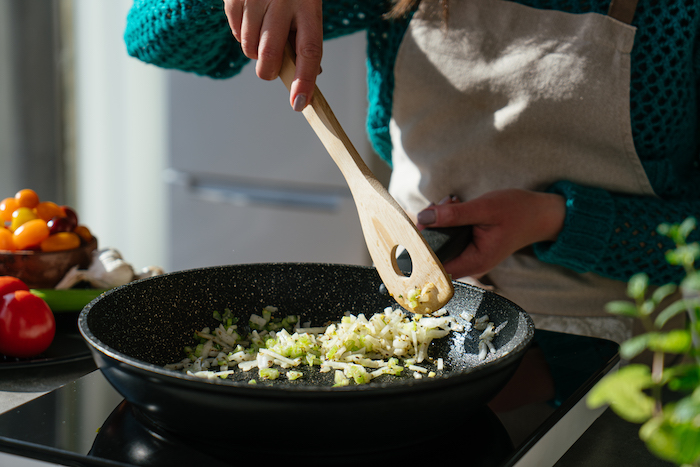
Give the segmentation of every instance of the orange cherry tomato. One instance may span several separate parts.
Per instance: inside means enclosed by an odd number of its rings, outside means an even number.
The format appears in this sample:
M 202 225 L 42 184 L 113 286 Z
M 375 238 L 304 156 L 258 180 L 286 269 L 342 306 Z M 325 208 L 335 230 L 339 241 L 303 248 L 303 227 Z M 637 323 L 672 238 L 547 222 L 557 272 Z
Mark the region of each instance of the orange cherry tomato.
M 46 223 L 40 219 L 33 219 L 26 222 L 20 226 L 14 231 L 13 238 L 14 245 L 18 250 L 22 250 L 38 246 L 49 237 L 49 229 Z
M 62 207 L 53 202 L 49 201 L 45 201 L 39 203 L 34 209 L 37 218 L 41 219 L 47 222 L 54 217 L 65 217 L 65 212 Z
M 75 233 L 84 241 L 87 242 L 91 241 L 93 237 L 90 231 L 86 226 L 82 225 L 78 225 L 73 231 Z
M 15 195 L 15 199 L 16 199 L 19 207 L 24 207 L 33 208 L 37 206 L 40 202 L 38 194 L 34 190 L 30 189 L 23 189 L 18 191 Z
M 23 224 L 29 221 L 37 218 L 32 209 L 27 207 L 19 207 L 13 212 L 10 226 L 10 230 L 14 232 Z
M 5 222 L 12 222 L 12 215 L 15 210 L 19 207 L 15 198 L 4 198 L 0 203 L 0 219 Z
M 79 247 L 81 243 L 80 237 L 73 232 L 60 232 L 49 236 L 41 242 L 40 247 L 43 252 L 60 251 L 74 249 Z
M 14 251 L 16 248 L 14 244 L 13 237 L 13 233 L 8 229 L 0 226 L 0 250 Z

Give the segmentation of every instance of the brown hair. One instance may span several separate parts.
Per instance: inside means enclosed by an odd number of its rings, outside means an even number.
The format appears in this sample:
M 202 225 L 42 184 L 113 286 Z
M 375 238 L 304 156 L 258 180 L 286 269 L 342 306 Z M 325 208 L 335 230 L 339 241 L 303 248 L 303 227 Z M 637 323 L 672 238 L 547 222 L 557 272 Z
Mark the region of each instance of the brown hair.
M 416 8 L 421 0 L 393 0 L 394 5 L 386 15 L 387 18 L 399 18 L 404 16 Z M 446 23 L 448 16 L 448 0 L 424 0 L 426 1 L 439 2 L 443 10 L 443 18 Z

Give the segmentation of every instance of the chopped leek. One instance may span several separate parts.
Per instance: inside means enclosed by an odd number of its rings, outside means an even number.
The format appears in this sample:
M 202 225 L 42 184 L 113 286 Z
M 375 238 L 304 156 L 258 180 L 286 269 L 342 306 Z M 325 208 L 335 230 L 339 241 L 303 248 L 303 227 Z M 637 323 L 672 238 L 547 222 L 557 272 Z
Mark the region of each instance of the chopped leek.
M 451 331 L 461 331 L 465 328 L 448 314 L 440 310 L 436 313 L 410 317 L 403 310 L 388 308 L 367 318 L 364 314 L 354 315 L 348 312 L 339 321 L 324 327 L 311 328 L 308 322 L 301 327 L 299 317 L 294 315 L 278 318 L 276 307 L 265 307 L 257 314 L 251 314 L 248 324 L 251 331 L 247 334 L 235 324 L 237 320 L 228 307 L 223 313 L 216 311 L 212 315 L 222 323 L 213 330 L 206 328 L 196 334 L 197 346 L 185 348 L 186 359 L 165 366 L 169 369 L 178 370 L 201 377 L 226 377 L 237 371 L 248 371 L 257 367 L 259 377 L 265 380 L 274 380 L 280 377 L 280 369 L 286 370 L 286 378 L 292 381 L 302 377 L 303 373 L 293 369 L 301 365 L 318 366 L 320 372 L 334 371 L 334 386 L 338 387 L 350 384 L 368 384 L 373 378 L 385 375 L 402 376 L 404 368 L 411 370 L 416 378 L 426 374 L 431 377 L 443 370 L 443 362 L 439 358 L 434 372 L 421 365 L 429 361 L 428 348 L 431 341 L 447 336 Z M 491 349 L 494 344 L 484 341 L 499 332 L 483 316 L 477 325 L 482 329 L 482 348 Z M 410 293 L 410 299 L 419 303 L 426 292 L 416 289 Z M 253 378 L 249 383 L 257 384 Z

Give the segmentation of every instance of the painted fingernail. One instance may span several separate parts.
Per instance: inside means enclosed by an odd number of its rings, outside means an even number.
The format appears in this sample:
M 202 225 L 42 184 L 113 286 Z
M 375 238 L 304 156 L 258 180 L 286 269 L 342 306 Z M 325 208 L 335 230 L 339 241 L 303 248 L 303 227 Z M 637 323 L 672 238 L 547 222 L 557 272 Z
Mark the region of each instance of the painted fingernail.
M 293 105 L 293 110 L 299 112 L 300 112 L 305 108 L 307 101 L 306 95 L 302 94 L 300 94 L 295 97 Z
M 436 215 L 435 210 L 431 209 L 427 209 L 418 213 L 417 218 L 418 223 L 425 225 L 429 225 L 435 223 L 436 219 Z

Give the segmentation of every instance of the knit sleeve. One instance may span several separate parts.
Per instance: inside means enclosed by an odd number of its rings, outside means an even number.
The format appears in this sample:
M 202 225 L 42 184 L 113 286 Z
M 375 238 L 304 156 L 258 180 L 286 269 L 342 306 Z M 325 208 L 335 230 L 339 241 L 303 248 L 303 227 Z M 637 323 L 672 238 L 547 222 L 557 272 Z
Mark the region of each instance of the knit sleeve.
M 665 257 L 666 252 L 675 246 L 669 239 L 657 233 L 657 226 L 663 223 L 679 223 L 688 217 L 700 213 L 700 200 L 684 201 L 669 201 L 656 197 L 629 196 L 610 193 L 602 189 L 581 186 L 570 182 L 562 181 L 553 185 L 548 191 L 560 194 L 566 198 L 567 213 L 563 230 L 556 242 L 539 243 L 534 245 L 535 252 L 542 261 L 566 266 L 578 272 L 592 272 L 617 280 L 627 281 L 634 274 L 642 271 L 648 274 L 652 283 L 659 285 L 671 282 L 678 283 L 685 276 L 682 268 L 667 264 Z M 700 241 L 700 235 L 696 229 L 688 241 Z
M 173 68 L 215 78 L 227 78 L 236 74 L 250 60 L 243 55 L 238 43 L 232 35 L 220 0 L 135 0 L 127 16 L 127 24 L 124 36 L 128 54 L 140 60 L 164 68 Z

